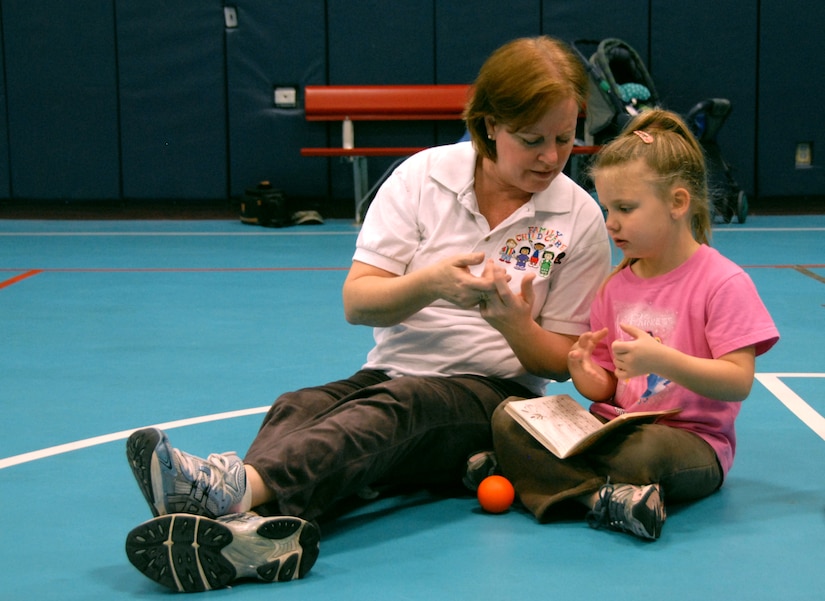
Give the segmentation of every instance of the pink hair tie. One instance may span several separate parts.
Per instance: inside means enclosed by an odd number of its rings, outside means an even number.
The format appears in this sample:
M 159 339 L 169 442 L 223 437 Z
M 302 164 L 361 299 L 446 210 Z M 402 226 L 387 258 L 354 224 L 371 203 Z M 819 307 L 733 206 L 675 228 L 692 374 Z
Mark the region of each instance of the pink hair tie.
M 653 137 L 648 133 L 644 131 L 638 130 L 634 130 L 633 133 L 639 137 L 645 144 L 649 144 L 653 143 Z

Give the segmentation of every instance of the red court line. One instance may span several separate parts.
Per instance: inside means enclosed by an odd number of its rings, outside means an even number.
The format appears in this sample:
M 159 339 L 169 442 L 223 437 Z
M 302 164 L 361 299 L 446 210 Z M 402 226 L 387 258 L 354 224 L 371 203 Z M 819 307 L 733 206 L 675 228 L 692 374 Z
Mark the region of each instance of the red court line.
M 33 269 L 7 280 L 0 282 L 0 289 L 10 286 L 14 284 L 23 280 L 39 274 L 43 272 L 43 270 Z

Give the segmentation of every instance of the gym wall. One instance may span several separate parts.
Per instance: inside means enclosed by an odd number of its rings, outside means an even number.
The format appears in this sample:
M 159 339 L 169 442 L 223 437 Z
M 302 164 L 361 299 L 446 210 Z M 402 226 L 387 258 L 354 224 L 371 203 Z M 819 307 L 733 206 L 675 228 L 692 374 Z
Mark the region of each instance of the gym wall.
M 781 196 L 825 196 L 825 122 L 814 99 L 824 96 L 825 80 L 811 75 L 825 71 L 825 41 L 818 29 L 825 20 L 825 4 L 794 5 L 774 0 L 699 0 L 687 4 L 661 0 L 515 0 L 505 3 L 495 0 L 303 0 L 299 2 L 187 0 L 0 0 L 0 60 L 0 198 L 34 202 L 46 200 L 173 200 L 218 201 L 240 197 L 247 186 L 268 178 L 293 198 L 307 198 L 328 216 L 351 216 L 353 188 L 350 167 L 344 160 L 300 157 L 300 147 L 340 145 L 339 125 L 304 121 L 302 91 L 309 84 L 470 83 L 487 54 L 508 39 L 545 33 L 567 40 L 617 37 L 630 43 L 643 57 L 666 107 L 684 113 L 704 97 L 730 98 L 734 109 L 718 140 L 739 182 L 757 204 Z M 412 123 L 358 124 L 355 134 L 359 145 L 428 145 L 454 141 L 464 131 L 460 123 Z M 273 87 L 290 85 L 298 90 L 297 108 L 275 108 Z M 794 160 L 798 142 L 813 144 L 813 166 L 797 169 Z M 370 159 L 370 177 L 375 180 L 393 159 Z M 226 27 L 224 5 L 235 8 L 238 27 Z

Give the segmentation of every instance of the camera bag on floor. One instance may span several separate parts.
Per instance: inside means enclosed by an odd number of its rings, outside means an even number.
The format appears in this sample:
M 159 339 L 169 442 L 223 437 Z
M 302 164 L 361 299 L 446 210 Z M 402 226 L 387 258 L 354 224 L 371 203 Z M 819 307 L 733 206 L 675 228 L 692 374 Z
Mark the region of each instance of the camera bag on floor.
M 292 224 L 291 212 L 288 206 L 287 198 L 281 190 L 272 187 L 269 181 L 262 181 L 255 187 L 247 188 L 241 202 L 240 213 L 240 220 L 246 224 L 280 228 L 288 226 Z

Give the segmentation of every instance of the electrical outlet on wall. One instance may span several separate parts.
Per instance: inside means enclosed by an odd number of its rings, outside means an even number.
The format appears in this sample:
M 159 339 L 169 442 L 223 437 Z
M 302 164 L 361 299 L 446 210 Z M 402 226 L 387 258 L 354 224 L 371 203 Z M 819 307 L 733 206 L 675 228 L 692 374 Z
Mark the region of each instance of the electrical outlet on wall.
M 297 91 L 295 87 L 287 86 L 276 86 L 274 89 L 274 103 L 277 108 L 293 108 L 297 106 Z
M 224 6 L 225 28 L 237 28 L 238 25 L 237 12 L 236 8 L 233 6 Z
M 800 169 L 811 168 L 813 161 L 813 142 L 797 142 L 795 154 L 795 165 L 796 169 Z

